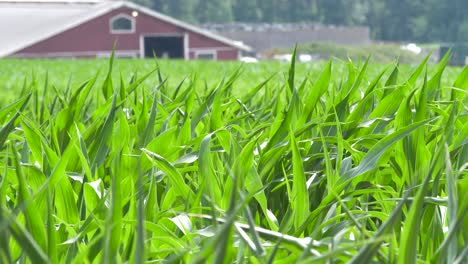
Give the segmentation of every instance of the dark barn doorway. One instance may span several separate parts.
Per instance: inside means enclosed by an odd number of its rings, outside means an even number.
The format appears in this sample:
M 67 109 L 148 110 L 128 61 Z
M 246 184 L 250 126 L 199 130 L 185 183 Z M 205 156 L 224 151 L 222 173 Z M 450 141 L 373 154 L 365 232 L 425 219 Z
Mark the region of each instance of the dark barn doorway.
M 144 48 L 144 58 L 153 58 L 155 53 L 158 58 L 184 59 L 184 36 L 144 36 L 143 40 Z

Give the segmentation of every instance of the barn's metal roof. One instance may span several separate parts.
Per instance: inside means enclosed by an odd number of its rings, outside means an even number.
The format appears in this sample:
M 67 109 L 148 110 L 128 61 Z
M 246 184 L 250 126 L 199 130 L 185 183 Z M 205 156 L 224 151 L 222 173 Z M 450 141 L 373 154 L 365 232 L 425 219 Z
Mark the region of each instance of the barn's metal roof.
M 236 41 L 220 36 L 152 10 L 129 2 L 119 1 L 79 0 L 64 1 L 56 0 L 0 0 L 0 57 L 7 56 L 38 42 L 63 32 L 118 8 L 127 7 L 134 10 L 178 26 L 185 29 L 205 36 L 245 51 L 251 51 L 250 47 Z

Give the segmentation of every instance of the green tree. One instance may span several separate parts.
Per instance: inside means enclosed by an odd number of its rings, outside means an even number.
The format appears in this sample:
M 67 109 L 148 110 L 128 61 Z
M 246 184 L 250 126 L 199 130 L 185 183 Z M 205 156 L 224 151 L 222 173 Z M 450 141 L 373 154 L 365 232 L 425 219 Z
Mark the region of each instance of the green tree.
M 383 16 L 387 16 L 386 4 L 384 0 L 367 0 L 368 7 L 368 11 L 366 15 L 366 24 L 370 27 L 371 31 L 371 36 L 374 38 L 381 38 L 384 34 L 383 29 L 385 25 L 384 21 Z
M 159 12 L 167 12 L 166 4 L 164 0 L 153 0 L 153 4 L 152 5 L 153 9 L 154 9 Z M 149 0 L 145 0 L 147 1 Z
M 263 18 L 262 22 L 286 22 L 290 21 L 290 13 L 288 9 L 288 0 L 260 0 L 260 5 L 262 9 L 263 13 Z
M 261 10 L 263 11 L 262 21 L 265 22 L 274 22 L 276 19 L 276 13 L 277 13 L 276 9 L 277 3 L 279 0 L 259 0 Z
M 320 0 L 319 3 L 320 22 L 325 24 L 340 25 L 348 25 L 350 21 L 350 17 L 352 5 L 349 1 L 343 0 Z
M 257 22 L 262 20 L 262 12 L 259 0 L 235 0 L 233 4 L 233 12 L 235 21 L 244 22 Z
M 306 21 L 304 22 L 316 21 L 318 18 L 318 1 L 316 0 L 291 0 L 289 1 L 288 2 L 288 12 L 290 17 L 289 21 L 292 22 L 301 22 Z
M 217 1 L 219 0 L 200 0 L 195 8 L 197 20 L 202 23 L 206 23 L 210 22 L 214 23 L 227 22 L 233 22 L 233 17 L 231 1 L 229 0 Z
M 140 5 L 148 7 L 157 11 L 162 11 L 159 8 L 160 6 L 156 4 L 162 0 L 132 0 L 132 2 L 134 2 Z
M 466 35 L 468 32 L 467 24 L 468 22 L 468 17 L 466 11 L 468 7 L 468 3 L 464 0 L 450 0 L 450 8 L 451 9 L 447 10 L 451 18 L 448 23 L 447 34 L 446 39 L 450 40 L 448 41 L 459 42 L 468 41 L 468 35 Z
M 371 29 L 374 38 L 381 40 L 396 41 L 416 41 L 425 39 L 429 28 L 429 19 L 427 15 L 429 6 L 421 0 L 367 0 L 368 8 L 365 25 L 366 23 Z
M 172 16 L 179 19 L 190 22 L 195 22 L 196 20 L 194 16 L 195 13 L 194 10 L 195 5 L 194 0 L 166 0 L 167 2 L 167 12 Z

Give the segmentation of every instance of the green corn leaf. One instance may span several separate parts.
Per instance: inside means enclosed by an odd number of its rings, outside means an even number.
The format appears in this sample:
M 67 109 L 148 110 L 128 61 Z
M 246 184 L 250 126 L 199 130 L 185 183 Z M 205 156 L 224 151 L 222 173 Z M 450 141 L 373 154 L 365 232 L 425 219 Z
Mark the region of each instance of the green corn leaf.
M 295 229 L 299 227 L 303 224 L 307 217 L 309 213 L 309 197 L 304 172 L 301 155 L 293 133 L 294 132 L 290 131 L 290 141 L 292 154 L 293 172 L 293 186 L 290 199 L 292 203 L 292 207 L 294 218 L 294 223 Z
M 194 196 L 193 192 L 190 190 L 189 186 L 185 183 L 184 179 L 178 170 L 174 166 L 161 156 L 148 150 L 143 148 L 142 150 L 151 161 L 153 161 L 157 168 L 163 171 L 169 178 L 173 187 L 177 190 L 177 194 L 186 199 L 193 198 Z
M 28 189 L 28 185 L 24 174 L 23 169 L 19 162 L 20 158 L 15 146 L 14 147 L 13 142 L 10 146 L 12 150 L 13 158 L 13 163 L 15 168 L 18 181 L 19 193 L 19 198 L 20 196 L 18 207 L 24 207 L 24 212 L 26 220 L 27 229 L 31 233 L 33 241 L 43 250 L 47 249 L 47 244 L 46 231 L 42 223 L 43 221 L 39 211 L 35 208 L 33 199 L 31 201 L 31 195 Z M 16 235 L 23 237 L 25 233 L 15 228 L 15 231 L 18 232 Z
M 353 168 L 345 173 L 345 175 L 342 175 L 341 182 L 347 182 L 352 179 L 369 171 L 376 168 L 379 159 L 388 148 L 398 141 L 412 133 L 414 130 L 427 124 L 430 120 L 415 123 L 405 127 L 387 136 L 382 139 L 370 149 L 357 167 Z

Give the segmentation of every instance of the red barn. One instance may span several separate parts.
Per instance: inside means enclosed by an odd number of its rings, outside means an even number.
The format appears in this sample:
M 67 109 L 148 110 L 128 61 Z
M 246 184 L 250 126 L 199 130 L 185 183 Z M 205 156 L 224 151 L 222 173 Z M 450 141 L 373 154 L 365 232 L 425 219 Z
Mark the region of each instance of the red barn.
M 247 52 L 251 49 L 243 44 L 215 34 L 130 2 L 116 1 L 74 0 L 73 1 L 53 0 L 0 0 L 0 57 L 19 57 L 26 58 L 49 57 L 106 57 L 110 55 L 114 44 L 117 43 L 115 53 L 119 57 L 157 57 L 189 60 L 194 59 L 234 60 L 239 58 L 242 52 Z

